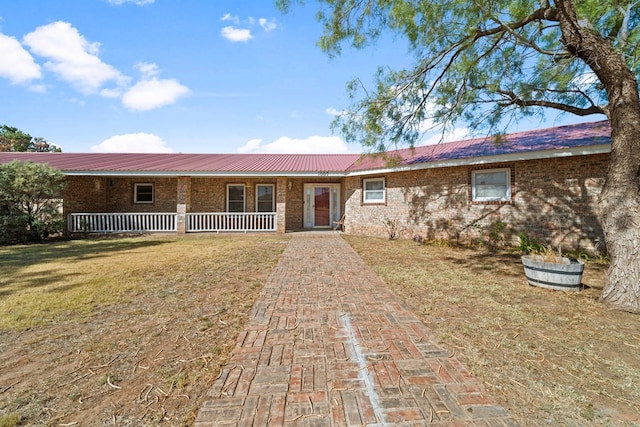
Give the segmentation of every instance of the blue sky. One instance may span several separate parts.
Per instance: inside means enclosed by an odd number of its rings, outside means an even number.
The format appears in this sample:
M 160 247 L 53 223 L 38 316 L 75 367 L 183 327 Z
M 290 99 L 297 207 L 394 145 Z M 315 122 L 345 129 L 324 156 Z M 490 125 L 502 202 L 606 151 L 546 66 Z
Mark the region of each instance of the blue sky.
M 361 51 L 345 48 L 341 56 L 331 59 L 316 46 L 322 28 L 314 17 L 317 8 L 310 0 L 305 7 L 296 6 L 286 15 L 281 14 L 270 0 L 19 0 L 0 0 L 0 122 L 60 146 L 66 152 L 303 153 L 359 153 L 360 146 L 346 144 L 341 136 L 331 132 L 330 125 L 334 113 L 347 107 L 346 82 L 356 77 L 370 83 L 377 66 L 388 65 L 396 68 L 412 60 L 399 40 L 387 40 Z M 577 118 L 567 116 L 542 123 L 546 126 L 576 122 Z M 537 122 L 521 124 L 521 129 L 541 126 Z M 464 134 L 462 128 L 449 139 L 454 139 Z

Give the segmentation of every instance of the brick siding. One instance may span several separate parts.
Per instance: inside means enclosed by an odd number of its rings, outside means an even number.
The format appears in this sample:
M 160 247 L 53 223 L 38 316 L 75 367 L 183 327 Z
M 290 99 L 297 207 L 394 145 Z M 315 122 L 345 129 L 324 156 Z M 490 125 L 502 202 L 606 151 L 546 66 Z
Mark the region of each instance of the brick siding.
M 342 180 L 341 211 L 345 213 L 345 228 L 347 233 L 389 237 L 389 224 L 394 224 L 401 238 L 410 238 L 417 233 L 427 239 L 444 239 L 466 241 L 477 239 L 487 240 L 498 223 L 505 223 L 504 237 L 508 243 L 517 244 L 518 233 L 522 232 L 532 238 L 555 245 L 562 244 L 564 248 L 591 249 L 594 240 L 602 235 L 597 216 L 597 199 L 603 185 L 608 163 L 608 154 L 593 155 L 471 166 L 449 167 L 357 177 L 348 177 Z M 177 212 L 178 178 L 148 178 L 68 176 L 64 207 L 65 212 Z M 190 197 L 186 197 L 186 212 L 226 212 L 226 184 L 245 184 L 246 212 L 255 212 L 255 193 L 257 184 L 273 184 L 277 196 L 282 198 L 282 186 L 286 187 L 286 203 L 285 226 L 288 231 L 303 228 L 303 191 L 305 183 L 336 183 L 341 181 L 326 178 L 209 178 L 191 177 L 190 182 Z M 471 172 L 481 168 L 511 168 L 511 188 L 512 198 L 510 202 L 484 203 L 471 201 Z M 386 188 L 386 203 L 375 205 L 362 204 L 362 179 L 384 176 Z M 150 183 L 154 185 L 154 202 L 148 204 L 134 203 L 134 187 L 136 183 Z
M 603 185 L 608 163 L 608 154 L 602 154 L 474 166 L 452 167 L 386 174 L 386 203 L 382 205 L 366 205 L 362 203 L 362 177 L 348 177 L 345 182 L 346 204 L 346 229 L 348 233 L 389 237 L 389 224 L 394 224 L 402 237 L 407 238 L 419 234 L 426 239 L 442 239 L 468 241 L 475 239 L 487 240 L 498 222 L 505 224 L 504 237 L 508 243 L 517 244 L 520 231 L 539 241 L 574 249 L 591 249 L 595 239 L 601 236 L 602 232 L 597 217 L 597 199 Z M 486 203 L 471 201 L 471 171 L 477 169 L 511 167 L 511 186 L 512 198 L 510 202 Z
M 73 213 L 85 212 L 89 213 L 104 212 L 175 212 L 176 206 L 176 194 L 177 178 L 151 178 L 91 177 L 69 176 L 66 179 L 66 187 L 64 201 L 64 209 L 66 213 Z M 134 203 L 135 184 L 143 184 L 154 184 L 154 203 Z
M 66 176 L 67 186 L 64 201 L 64 213 L 137 212 L 176 212 L 177 204 L 178 179 L 151 177 L 132 178 L 77 176 Z M 188 201 L 187 212 L 226 212 L 227 184 L 245 184 L 245 192 L 246 212 L 255 212 L 256 208 L 255 192 L 258 184 L 274 184 L 275 197 L 278 193 L 278 180 L 272 177 L 260 178 L 207 178 L 191 177 L 190 182 L 190 197 L 184 197 Z M 303 224 L 302 195 L 304 179 L 291 179 L 292 189 L 287 191 L 286 210 L 286 229 L 301 229 Z M 134 192 L 135 184 L 148 183 L 154 185 L 154 203 L 134 203 Z M 286 186 L 288 181 L 281 177 L 282 185 Z
M 109 180 L 102 177 L 90 177 L 66 176 L 65 181 L 66 182 L 63 207 L 65 214 L 72 213 L 88 213 L 107 212 L 107 188 L 109 184 Z

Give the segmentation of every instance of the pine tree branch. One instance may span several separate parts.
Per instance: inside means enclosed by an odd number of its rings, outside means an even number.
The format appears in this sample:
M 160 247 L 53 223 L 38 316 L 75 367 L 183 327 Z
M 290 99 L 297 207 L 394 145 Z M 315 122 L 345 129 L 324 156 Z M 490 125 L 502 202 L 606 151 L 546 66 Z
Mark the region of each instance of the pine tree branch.
M 603 114 L 608 115 L 608 109 L 604 106 L 590 105 L 589 107 L 583 108 L 557 102 L 542 100 L 525 100 L 516 95 L 514 91 L 497 90 L 497 92 L 506 99 L 498 103 L 499 106 L 504 108 L 513 105 L 520 107 L 540 107 L 551 108 L 581 116 L 586 116 L 596 114 Z

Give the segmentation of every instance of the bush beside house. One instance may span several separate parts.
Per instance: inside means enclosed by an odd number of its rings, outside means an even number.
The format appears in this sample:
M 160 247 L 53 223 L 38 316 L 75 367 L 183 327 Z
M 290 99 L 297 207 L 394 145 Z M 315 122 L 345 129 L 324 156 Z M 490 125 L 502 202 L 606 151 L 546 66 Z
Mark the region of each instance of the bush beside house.
M 49 236 L 61 233 L 64 229 L 64 220 L 62 214 L 62 198 L 64 186 L 64 176 L 62 172 L 45 164 L 29 162 L 14 161 L 4 164 L 0 164 L 0 244 L 12 244 L 44 240 Z

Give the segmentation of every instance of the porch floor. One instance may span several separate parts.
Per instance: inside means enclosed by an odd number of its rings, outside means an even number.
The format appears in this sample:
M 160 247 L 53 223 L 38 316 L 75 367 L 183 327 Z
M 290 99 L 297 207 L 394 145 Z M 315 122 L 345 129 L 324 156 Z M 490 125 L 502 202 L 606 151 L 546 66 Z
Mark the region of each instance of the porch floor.
M 419 426 L 430 425 L 509 426 L 517 425 L 505 409 L 499 406 L 450 351 L 437 345 L 432 333 L 388 288 L 337 233 L 293 232 L 290 241 L 252 310 L 249 322 L 239 336 L 231 358 L 209 392 L 209 399 L 201 407 L 194 425 L 198 427 L 215 426 L 255 426 L 276 425 L 299 426 Z

